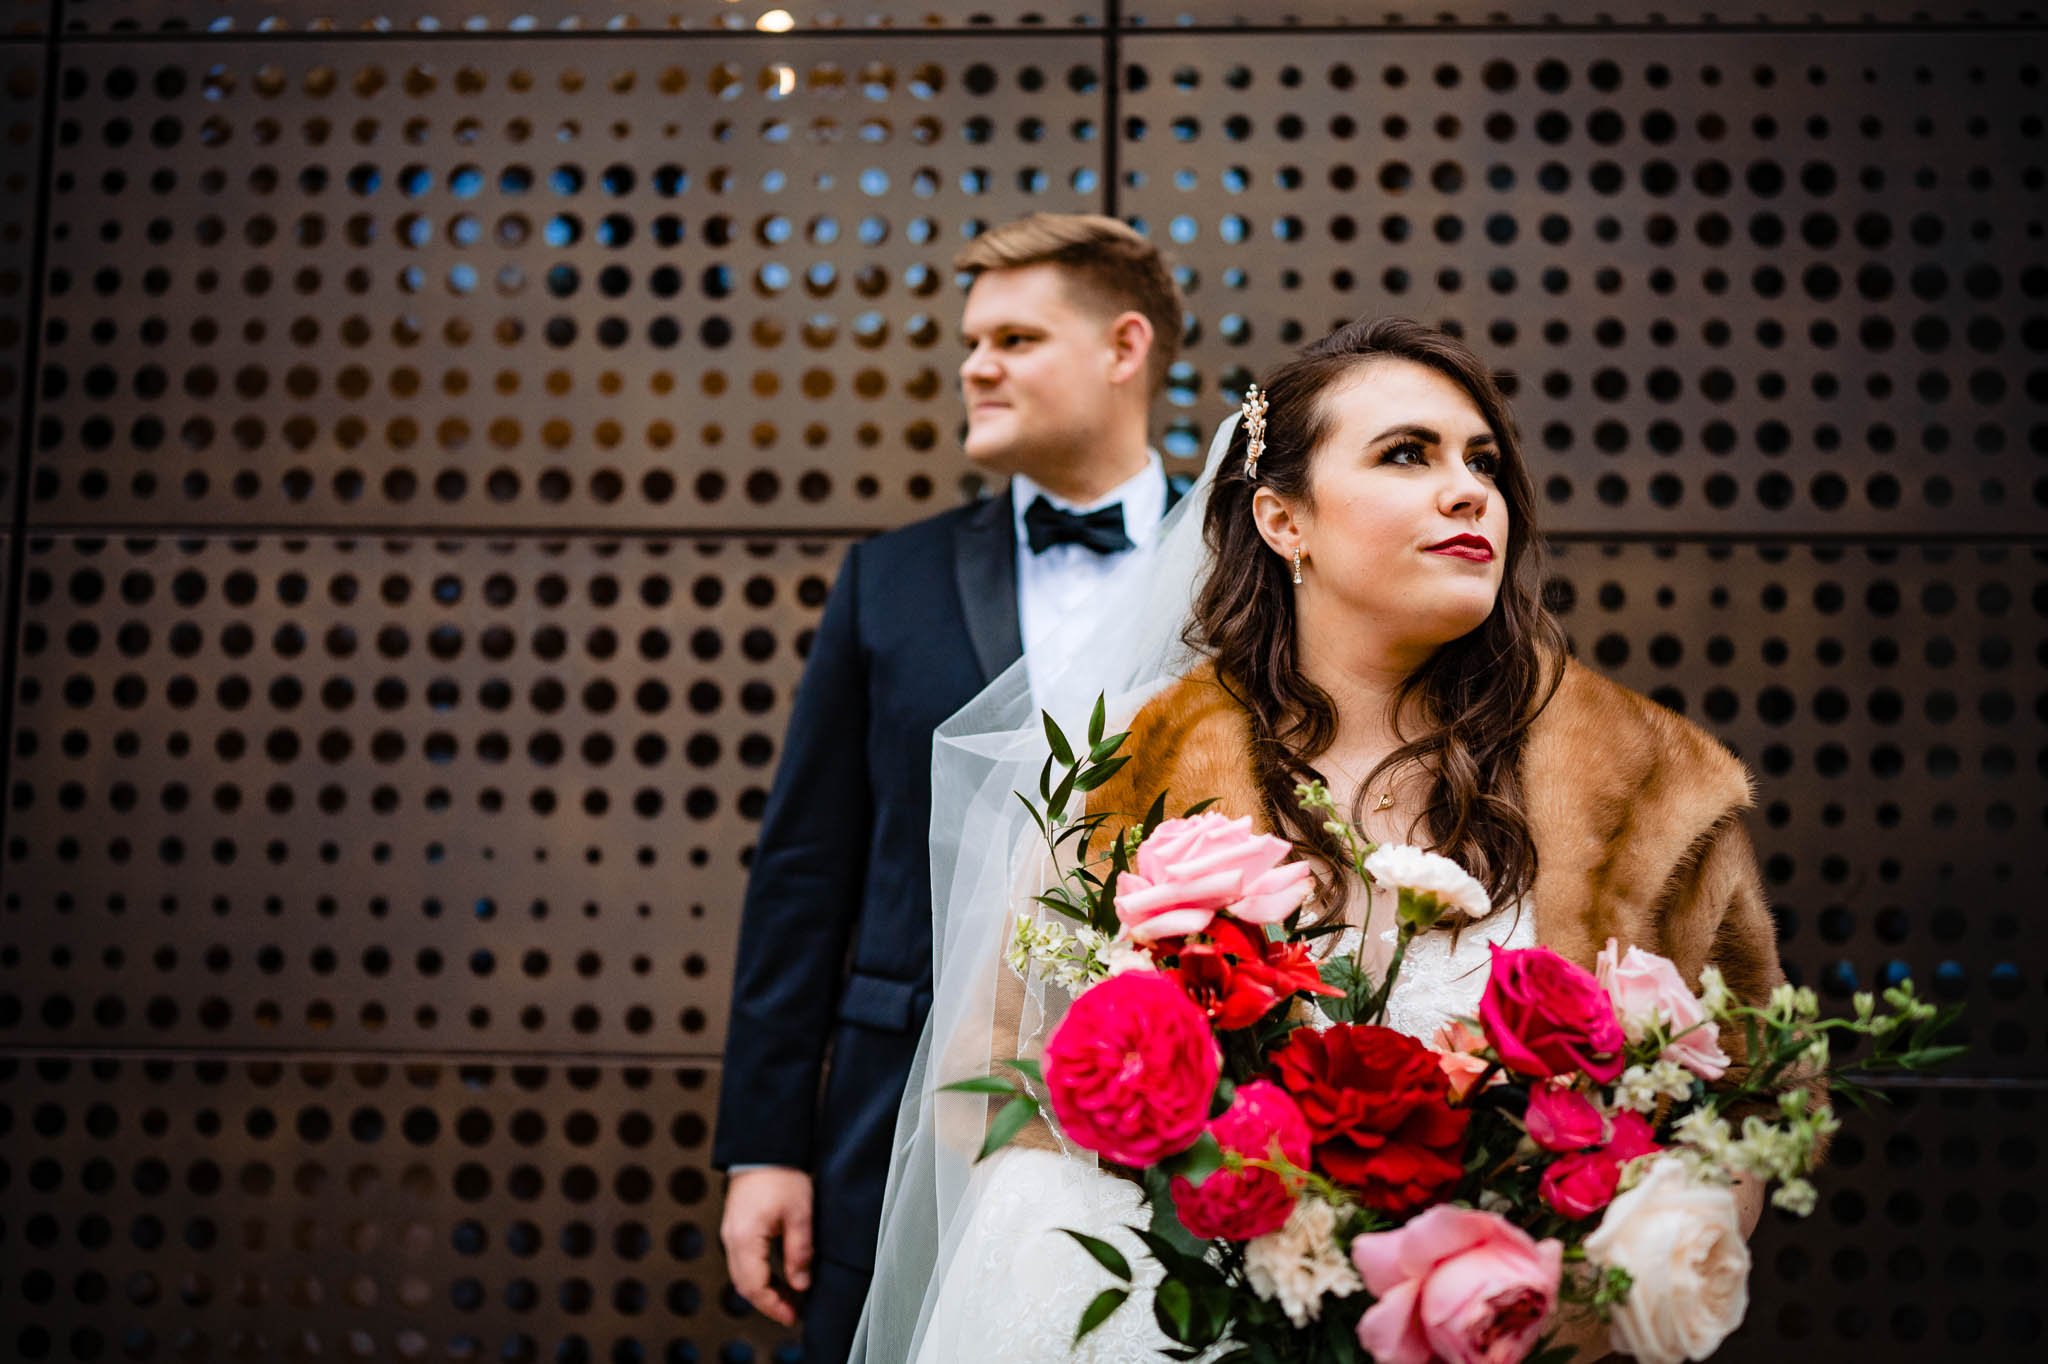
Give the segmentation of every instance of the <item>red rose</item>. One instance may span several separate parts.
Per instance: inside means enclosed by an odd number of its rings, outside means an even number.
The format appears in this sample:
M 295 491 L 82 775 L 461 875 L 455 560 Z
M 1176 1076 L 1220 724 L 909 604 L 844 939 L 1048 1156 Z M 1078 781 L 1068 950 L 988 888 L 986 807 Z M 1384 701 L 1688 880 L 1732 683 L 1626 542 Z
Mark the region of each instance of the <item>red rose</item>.
M 1492 945 L 1491 973 L 1479 1007 L 1480 1024 L 1508 1070 L 1538 1079 L 1581 1071 L 1603 1083 L 1611 1082 L 1623 1069 L 1625 1036 L 1609 995 L 1593 975 L 1546 948 L 1507 950 Z
M 1389 1028 L 1369 1025 L 1336 1025 L 1324 1032 L 1300 1027 L 1272 1057 L 1277 1079 L 1295 1100 L 1312 1131 L 1315 1164 L 1334 1181 L 1357 1191 L 1364 1205 L 1396 1217 L 1444 1199 L 1461 1175 L 1465 1130 L 1471 1114 L 1449 1105 L 1449 1084 L 1436 1055 L 1416 1040 Z
M 1159 956 L 1172 964 L 1166 969 L 1219 1029 L 1240 1029 L 1256 1023 L 1282 1001 L 1299 992 L 1334 995 L 1342 992 L 1323 983 L 1305 944 L 1269 942 L 1261 930 L 1218 915 L 1202 933 L 1154 948 Z
M 1550 1207 L 1568 1218 L 1586 1218 L 1606 1207 L 1617 1191 L 1622 1168 L 1633 1158 L 1663 1149 L 1653 1138 L 1651 1125 L 1638 1114 L 1624 1111 L 1614 1115 L 1612 1138 L 1600 1149 L 1563 1157 L 1545 1169 L 1539 1183 L 1539 1194 Z

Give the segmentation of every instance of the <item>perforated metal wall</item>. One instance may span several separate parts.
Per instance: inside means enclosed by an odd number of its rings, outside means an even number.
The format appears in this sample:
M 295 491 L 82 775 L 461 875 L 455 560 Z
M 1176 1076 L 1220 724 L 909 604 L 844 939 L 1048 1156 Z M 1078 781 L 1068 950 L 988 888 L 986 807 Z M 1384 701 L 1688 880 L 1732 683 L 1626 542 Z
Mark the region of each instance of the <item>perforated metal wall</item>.
M 957 449 L 955 248 L 979 226 L 1036 208 L 1118 211 L 1170 248 L 1189 292 L 1190 342 L 1157 417 L 1169 452 L 1192 455 L 1242 379 L 1339 319 L 1389 309 L 1453 324 L 1510 374 L 1555 541 L 1549 592 L 1583 658 L 1721 733 L 1759 773 L 1755 834 L 1793 973 L 1833 1000 L 1904 974 L 1969 1009 L 1967 1064 L 1848 1126 L 1815 1218 L 1764 1224 L 1750 1321 L 1724 1358 L 2032 1359 L 2042 1344 L 2039 1179 L 2048 1000 L 2037 908 L 2048 888 L 2048 511 L 2041 14 L 2029 5 L 1436 5 L 462 4 L 216 0 L 36 0 L 0 22 L 0 564 L 8 738 L 0 830 L 0 1357 L 30 1359 L 791 1360 L 795 1346 L 731 1295 L 717 1250 L 718 1178 L 707 1166 L 740 886 L 810 630 L 848 540 L 953 505 L 973 488 Z

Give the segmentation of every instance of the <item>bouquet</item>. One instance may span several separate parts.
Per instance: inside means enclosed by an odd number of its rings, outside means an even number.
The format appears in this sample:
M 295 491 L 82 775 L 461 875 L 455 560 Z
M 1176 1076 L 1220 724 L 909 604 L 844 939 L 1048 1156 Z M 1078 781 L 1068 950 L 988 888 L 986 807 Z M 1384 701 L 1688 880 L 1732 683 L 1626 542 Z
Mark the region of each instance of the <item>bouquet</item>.
M 1035 801 L 1020 793 L 1052 855 L 1056 879 L 1016 923 L 1009 966 L 1041 972 L 1073 997 L 1040 1057 L 947 1088 L 1008 1097 L 989 1125 L 984 1159 L 1048 1107 L 1066 1138 L 1143 1183 L 1151 1220 L 1131 1230 L 1164 1271 L 1150 1307 L 1177 1360 L 1502 1364 L 1569 1359 L 1556 1330 L 1574 1317 L 1618 1351 L 1659 1363 L 1708 1357 L 1744 1318 L 1750 1262 L 1734 1184 L 1768 1188 L 1772 1205 L 1802 1216 L 1815 1206 L 1811 1172 L 1836 1123 L 1823 1087 L 1860 1104 L 1869 1095 L 1834 1059 L 1837 1036 L 1868 1039 L 1857 1072 L 1929 1068 L 1960 1051 L 1933 1041 L 1954 1017 L 1916 998 L 1910 982 L 1854 1000 L 1854 1017 L 1822 1019 L 1812 990 L 1782 985 L 1759 1007 L 1734 998 L 1711 966 L 1692 987 L 1668 958 L 1610 940 L 1591 972 L 1543 948 L 1492 951 L 1491 974 L 1474 1017 L 1453 1019 L 1425 1041 L 1382 1025 L 1409 943 L 1451 917 L 1488 914 L 1485 888 L 1447 857 L 1359 838 L 1318 783 L 1297 790 L 1302 807 L 1322 814 L 1364 888 L 1367 943 L 1378 911 L 1390 911 L 1395 946 L 1383 974 L 1317 947 L 1342 926 L 1311 923 L 1312 872 L 1283 841 L 1200 805 L 1167 819 L 1164 792 L 1141 818 L 1066 808 L 1127 762 L 1098 702 L 1080 751 L 1046 715 L 1050 751 Z M 1135 1274 L 1116 1245 L 1068 1230 L 1113 1280 L 1078 1317 L 1077 1342 L 1129 1301 Z M 1722 1046 L 1740 1036 L 1739 1063 Z

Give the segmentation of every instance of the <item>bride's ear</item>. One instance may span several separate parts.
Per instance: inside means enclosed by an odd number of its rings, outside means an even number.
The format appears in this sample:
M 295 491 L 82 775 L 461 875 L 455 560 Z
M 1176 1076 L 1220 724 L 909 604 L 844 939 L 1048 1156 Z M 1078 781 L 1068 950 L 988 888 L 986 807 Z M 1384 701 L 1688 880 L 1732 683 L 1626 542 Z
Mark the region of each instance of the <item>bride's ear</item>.
M 1254 491 L 1251 510 L 1255 527 L 1269 548 L 1283 559 L 1291 559 L 1297 549 L 1306 550 L 1302 525 L 1293 506 L 1283 497 L 1268 487 L 1261 486 Z

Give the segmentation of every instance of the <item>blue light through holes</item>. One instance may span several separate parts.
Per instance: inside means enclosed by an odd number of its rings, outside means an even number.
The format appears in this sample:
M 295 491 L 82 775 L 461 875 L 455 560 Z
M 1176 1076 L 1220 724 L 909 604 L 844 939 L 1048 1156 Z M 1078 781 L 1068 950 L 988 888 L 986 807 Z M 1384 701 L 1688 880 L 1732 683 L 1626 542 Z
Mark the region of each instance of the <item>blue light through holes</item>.
M 574 215 L 558 214 L 551 217 L 543 231 L 543 240 L 551 247 L 566 247 L 574 244 L 581 238 L 581 223 Z
M 1195 219 L 1188 215 L 1178 215 L 1169 221 L 1168 231 L 1169 239 L 1178 244 L 1184 244 L 1194 241 L 1199 233 Z
M 630 193 L 635 183 L 635 177 L 631 169 L 623 165 L 616 164 L 605 169 L 601 178 L 601 184 L 606 193 L 616 197 Z
M 1858 989 L 1858 974 L 1853 962 L 1847 959 L 1838 959 L 1827 966 L 1822 973 L 1822 989 L 1832 997 L 1847 998 Z
M 1167 376 L 1169 401 L 1177 406 L 1187 407 L 1195 404 L 1201 391 L 1200 371 L 1190 362 L 1181 359 L 1171 365 Z
M 423 166 L 408 166 L 400 172 L 397 183 L 402 194 L 409 198 L 421 196 L 431 189 L 433 177 Z
M 448 278 L 451 291 L 458 294 L 469 294 L 475 290 L 478 278 L 475 268 L 467 263 L 454 265 L 450 270 Z
M 549 176 L 549 185 L 556 193 L 566 196 L 574 195 L 580 192 L 584 183 L 584 178 L 580 169 L 572 165 L 564 164 L 554 169 Z
M 2024 989 L 2024 982 L 2021 972 L 2013 962 L 1997 962 L 1988 973 L 1988 986 L 1993 996 L 2002 1000 L 2013 1000 L 2018 998 Z
M 866 194 L 872 197 L 879 197 L 888 191 L 890 183 L 888 175 L 881 168 L 870 167 L 861 171 L 858 180 L 859 187 Z
M 673 165 L 664 165 L 656 170 L 652 177 L 652 184 L 658 194 L 664 197 L 675 197 L 689 188 L 689 175 L 683 168 Z
M 1249 171 L 1241 166 L 1231 166 L 1224 169 L 1220 177 L 1221 182 L 1226 191 L 1234 194 L 1245 192 L 1250 187 L 1251 179 Z
M 406 266 L 399 271 L 399 284 L 403 292 L 414 294 L 420 293 L 426 286 L 426 276 L 424 270 L 417 266 Z
M 1191 169 L 1184 168 L 1174 172 L 1173 183 L 1175 188 L 1182 191 L 1191 191 L 1198 187 L 1199 178 L 1196 172 Z
M 460 246 L 473 246 L 480 242 L 483 236 L 482 224 L 471 214 L 461 214 L 451 221 L 448 234 L 450 241 Z
M 631 241 L 633 234 L 633 219 L 627 214 L 611 214 L 602 219 L 596 227 L 594 238 L 599 245 L 610 247 L 621 247 Z
M 499 186 L 500 192 L 510 195 L 524 194 L 531 189 L 534 177 L 530 168 L 520 165 L 508 166 L 500 173 Z
M 757 229 L 762 241 L 770 245 L 782 245 L 790 239 L 793 230 L 790 221 L 781 215 L 773 215 L 762 221 Z
M 1225 242 L 1231 244 L 1242 244 L 1250 234 L 1249 222 L 1244 216 L 1236 214 L 1228 214 L 1221 219 L 1218 226 L 1219 237 Z
M 938 234 L 937 224 L 929 217 L 916 217 L 907 222 L 905 232 L 906 238 L 912 245 L 923 245 L 935 239 Z
M 456 197 L 464 199 L 475 197 L 483 189 L 484 177 L 480 169 L 472 165 L 464 165 L 456 169 L 450 176 L 449 185 L 450 190 Z
M 888 227 L 886 219 L 879 216 L 872 215 L 862 218 L 858 228 L 857 235 L 861 244 L 870 246 L 879 245 L 887 239 Z
M 806 270 L 806 282 L 811 291 L 820 295 L 828 294 L 836 287 L 837 275 L 835 267 L 829 263 L 820 261 L 813 264 Z
M 787 186 L 787 176 L 784 171 L 776 169 L 766 172 L 761 178 L 761 184 L 764 191 L 768 193 L 779 193 Z
M 830 245 L 838 241 L 840 232 L 837 220 L 829 215 L 820 215 L 811 219 L 806 228 L 807 236 L 812 243 L 818 245 Z
M 1081 167 L 1074 171 L 1070 181 L 1072 187 L 1076 192 L 1087 194 L 1095 193 L 1099 184 L 1098 174 L 1093 168 Z
M 432 241 L 433 229 L 431 221 L 422 215 L 409 215 L 400 222 L 402 240 L 409 246 L 416 248 L 424 247 Z
M 1181 421 L 1170 424 L 1162 441 L 1163 453 L 1175 458 L 1190 458 L 1201 451 L 1200 437 L 1191 423 Z
M 1907 963 L 1896 958 L 1885 963 L 1879 974 L 1879 983 L 1884 988 L 1892 988 L 1911 978 L 1912 973 Z
M 759 269 L 759 279 L 763 288 L 772 293 L 778 293 L 787 288 L 791 280 L 791 273 L 787 267 L 777 262 L 768 262 Z

